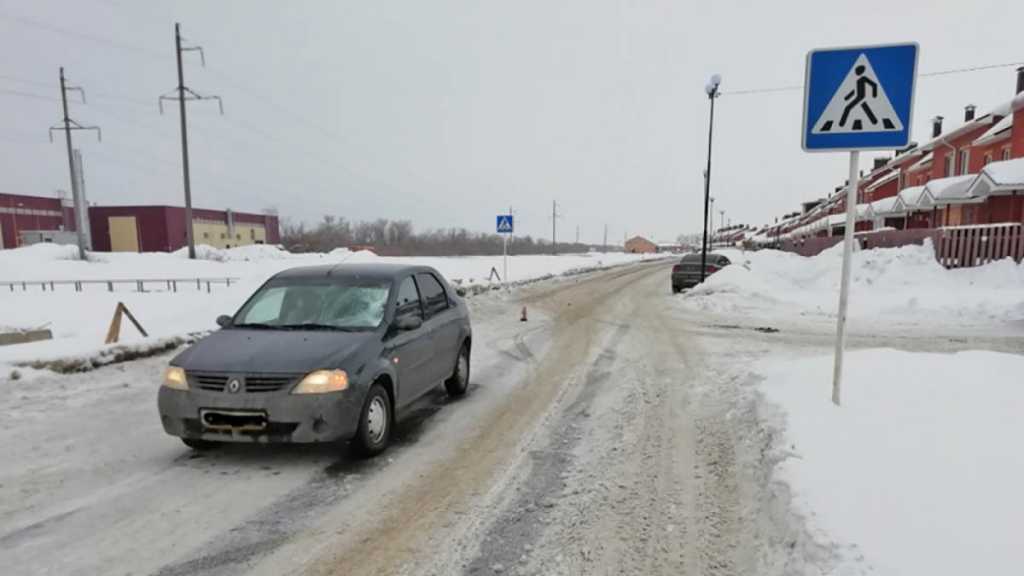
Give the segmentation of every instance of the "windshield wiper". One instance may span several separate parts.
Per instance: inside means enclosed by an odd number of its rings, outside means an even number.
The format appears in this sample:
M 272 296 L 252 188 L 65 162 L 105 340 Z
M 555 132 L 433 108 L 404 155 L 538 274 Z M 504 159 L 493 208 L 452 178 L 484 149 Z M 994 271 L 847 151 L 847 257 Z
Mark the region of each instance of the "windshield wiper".
M 233 328 L 264 329 L 276 329 L 280 327 L 263 323 L 239 323 L 237 324 L 231 324 L 230 327 Z
M 361 330 L 355 327 L 348 327 L 317 323 L 301 323 L 299 324 L 287 324 L 279 326 L 279 328 L 291 330 L 323 330 L 330 331 L 353 332 Z

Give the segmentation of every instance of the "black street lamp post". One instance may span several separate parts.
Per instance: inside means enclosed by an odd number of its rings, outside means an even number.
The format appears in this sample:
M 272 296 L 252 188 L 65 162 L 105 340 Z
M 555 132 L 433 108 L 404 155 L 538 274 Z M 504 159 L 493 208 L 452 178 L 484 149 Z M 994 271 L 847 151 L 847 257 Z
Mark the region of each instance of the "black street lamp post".
M 710 104 L 710 115 L 709 122 L 708 143 L 707 166 L 705 172 L 704 220 L 702 250 L 701 269 L 701 282 L 703 282 L 706 276 L 706 264 L 708 237 L 708 228 L 710 193 L 712 142 L 714 115 L 714 106 L 715 100 L 720 94 L 719 89 L 721 81 L 721 76 L 714 73 L 705 87 L 705 91 L 708 96 Z

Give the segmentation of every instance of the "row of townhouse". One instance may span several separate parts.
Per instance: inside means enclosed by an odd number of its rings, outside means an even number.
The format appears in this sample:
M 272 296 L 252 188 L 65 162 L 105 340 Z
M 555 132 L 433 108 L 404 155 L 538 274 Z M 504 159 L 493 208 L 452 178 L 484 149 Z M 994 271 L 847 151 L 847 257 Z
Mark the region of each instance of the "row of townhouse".
M 951 130 L 943 131 L 943 117 L 933 119 L 931 140 L 920 146 L 913 144 L 889 158 L 875 158 L 872 170 L 862 178 L 858 187 L 855 232 L 906 230 L 1024 223 L 1024 66 L 1016 69 L 1016 90 L 1013 98 L 978 116 L 975 106 L 966 106 L 962 124 Z M 787 215 L 774 224 L 762 228 L 748 235 L 747 239 L 759 244 L 778 244 L 783 241 L 802 242 L 811 238 L 843 236 L 847 216 L 845 186 L 839 186 L 828 198 L 804 204 L 801 211 Z

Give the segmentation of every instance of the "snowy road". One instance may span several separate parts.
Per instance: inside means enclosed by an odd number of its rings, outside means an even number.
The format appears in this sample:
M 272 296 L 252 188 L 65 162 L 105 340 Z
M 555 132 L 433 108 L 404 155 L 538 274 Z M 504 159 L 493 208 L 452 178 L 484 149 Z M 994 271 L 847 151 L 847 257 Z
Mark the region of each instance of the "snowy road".
M 155 409 L 156 384 L 167 356 L 116 365 L 85 374 L 6 382 L 0 389 L 0 564 L 18 574 L 346 574 L 783 574 L 828 566 L 832 552 L 809 539 L 784 490 L 771 480 L 773 433 L 758 421 L 758 395 L 751 392 L 747 364 L 781 346 L 794 349 L 828 346 L 824 336 L 765 333 L 678 308 L 669 292 L 667 264 L 648 263 L 522 288 L 511 298 L 489 295 L 471 299 L 475 333 L 472 387 L 468 397 L 452 403 L 440 392 L 420 402 L 401 426 L 395 446 L 378 460 L 360 461 L 332 447 L 231 446 L 196 455 L 162 433 Z M 530 322 L 517 322 L 523 304 L 529 307 Z

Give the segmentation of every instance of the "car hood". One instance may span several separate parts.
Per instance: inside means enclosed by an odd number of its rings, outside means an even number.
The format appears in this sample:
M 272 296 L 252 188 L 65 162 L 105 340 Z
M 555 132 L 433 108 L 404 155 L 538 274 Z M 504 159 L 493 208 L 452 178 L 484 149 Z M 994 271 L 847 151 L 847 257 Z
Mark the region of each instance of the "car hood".
M 211 334 L 177 356 L 171 363 L 187 370 L 202 371 L 255 373 L 303 373 L 322 368 L 340 367 L 338 364 L 375 336 L 375 332 L 288 331 L 236 329 L 224 329 Z

